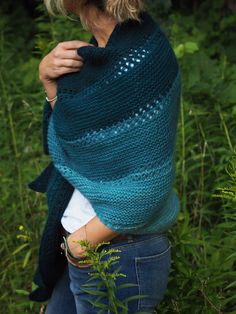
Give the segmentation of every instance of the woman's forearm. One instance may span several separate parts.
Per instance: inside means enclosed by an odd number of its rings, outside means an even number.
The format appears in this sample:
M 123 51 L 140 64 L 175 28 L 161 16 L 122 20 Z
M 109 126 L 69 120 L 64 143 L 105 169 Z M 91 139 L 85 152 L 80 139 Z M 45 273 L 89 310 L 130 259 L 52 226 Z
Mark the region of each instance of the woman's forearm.
M 105 241 L 105 242 L 110 240 L 117 236 L 119 233 L 115 232 L 102 223 L 97 216 L 94 216 L 86 225 L 87 242 L 88 241 L 89 241 L 91 245 L 95 247 L 98 243 Z M 85 240 L 85 230 L 83 225 L 81 228 L 74 232 L 68 237 L 68 241 L 71 251 L 76 255 L 83 253 L 83 251 L 77 241 L 81 240 Z
M 86 226 L 87 234 L 87 240 L 92 244 L 94 243 L 95 245 L 103 241 L 108 241 L 112 239 L 119 234 L 116 232 L 115 232 L 102 223 L 96 215 L 95 217 L 90 220 L 87 224 Z
M 44 88 L 46 94 L 49 99 L 53 99 L 56 96 L 57 92 L 57 85 L 56 81 L 41 81 L 42 84 Z M 52 110 L 55 104 L 56 100 L 52 101 L 51 100 L 50 104 L 52 108 Z

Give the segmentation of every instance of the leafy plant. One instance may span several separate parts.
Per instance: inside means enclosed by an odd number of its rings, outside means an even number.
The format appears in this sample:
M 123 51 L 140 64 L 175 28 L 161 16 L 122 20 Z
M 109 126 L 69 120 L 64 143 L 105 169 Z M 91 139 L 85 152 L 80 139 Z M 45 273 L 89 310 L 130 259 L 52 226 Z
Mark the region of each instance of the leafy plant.
M 91 277 L 87 281 L 93 281 L 94 279 L 98 279 L 101 281 L 98 283 L 88 283 L 81 285 L 84 287 L 94 287 L 94 289 L 90 289 L 82 288 L 81 289 L 89 294 L 97 296 L 96 301 L 88 300 L 92 305 L 101 309 L 97 314 L 102 314 L 104 310 L 109 310 L 116 314 L 128 314 L 128 302 L 134 300 L 147 297 L 147 295 L 139 295 L 128 297 L 123 300 L 119 300 L 117 296 L 117 291 L 120 289 L 128 288 L 139 285 L 132 283 L 127 283 L 117 286 L 115 282 L 116 278 L 121 276 L 126 278 L 126 275 L 119 272 L 120 268 L 119 266 L 114 272 L 110 272 L 109 270 L 111 266 L 117 264 L 120 257 L 118 256 L 112 256 L 107 259 L 103 260 L 105 257 L 115 253 L 122 251 L 117 249 L 112 249 L 106 250 L 106 248 L 102 248 L 99 252 L 100 247 L 107 244 L 110 244 L 110 242 L 102 242 L 98 244 L 94 249 L 89 242 L 85 240 L 77 241 L 81 246 L 85 248 L 85 252 L 84 255 L 88 257 L 85 261 L 79 261 L 78 264 L 83 264 L 92 263 L 91 268 L 97 272 L 88 273 Z M 102 303 L 101 299 L 105 298 L 109 300 L 109 304 L 107 305 Z M 100 288 L 102 287 L 106 287 L 106 291 L 101 291 Z M 135 312 L 142 314 L 148 313 L 143 311 L 141 312 Z
M 236 156 L 233 156 L 231 160 L 229 162 L 227 166 L 226 170 L 230 178 L 231 184 L 230 186 L 226 187 L 219 187 L 218 186 L 217 191 L 221 193 L 217 194 L 213 194 L 214 197 L 218 197 L 223 198 L 234 201 L 236 201 Z

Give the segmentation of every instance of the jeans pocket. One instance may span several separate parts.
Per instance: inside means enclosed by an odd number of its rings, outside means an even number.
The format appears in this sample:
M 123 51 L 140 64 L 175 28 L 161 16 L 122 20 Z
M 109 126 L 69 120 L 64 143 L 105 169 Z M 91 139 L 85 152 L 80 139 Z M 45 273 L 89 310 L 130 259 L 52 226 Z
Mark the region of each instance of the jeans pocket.
M 135 258 L 135 264 L 137 280 L 139 287 L 139 296 L 146 295 L 146 297 L 143 297 L 138 300 L 138 310 L 143 310 L 152 308 L 154 309 L 156 305 L 160 303 L 163 298 L 167 287 L 168 277 L 170 269 L 171 263 L 171 246 L 168 241 L 168 246 L 163 249 L 162 251 L 157 254 L 145 256 L 140 256 Z

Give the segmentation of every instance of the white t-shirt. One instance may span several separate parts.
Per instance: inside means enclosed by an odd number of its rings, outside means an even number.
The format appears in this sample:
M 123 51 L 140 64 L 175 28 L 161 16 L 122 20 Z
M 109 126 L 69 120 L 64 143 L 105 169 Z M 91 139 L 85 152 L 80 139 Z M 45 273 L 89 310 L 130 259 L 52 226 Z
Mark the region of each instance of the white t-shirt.
M 82 194 L 79 190 L 75 189 L 61 219 L 61 222 L 65 230 L 66 230 L 71 233 L 72 233 L 84 225 L 96 215 L 95 211 L 94 211 L 92 206 L 88 199 Z

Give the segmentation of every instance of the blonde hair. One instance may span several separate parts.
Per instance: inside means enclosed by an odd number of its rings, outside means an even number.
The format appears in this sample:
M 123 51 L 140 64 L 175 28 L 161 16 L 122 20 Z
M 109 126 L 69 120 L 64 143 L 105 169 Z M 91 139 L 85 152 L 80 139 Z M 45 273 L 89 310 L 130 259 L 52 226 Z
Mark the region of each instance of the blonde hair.
M 140 11 L 144 10 L 144 0 L 103 0 L 103 8 L 102 12 L 106 14 L 110 17 L 115 19 L 119 22 L 123 22 L 128 19 L 136 20 L 140 22 L 139 15 Z M 88 25 L 89 23 L 86 17 L 86 9 L 89 5 L 93 5 L 97 7 L 96 1 L 92 0 L 66 0 L 71 1 L 71 5 L 77 6 L 76 7 L 77 12 L 79 12 L 79 16 L 84 28 L 88 29 Z M 64 1 L 65 0 L 44 0 L 45 5 L 47 9 L 50 14 L 54 15 L 58 12 L 62 14 L 67 16 L 68 14 Z

